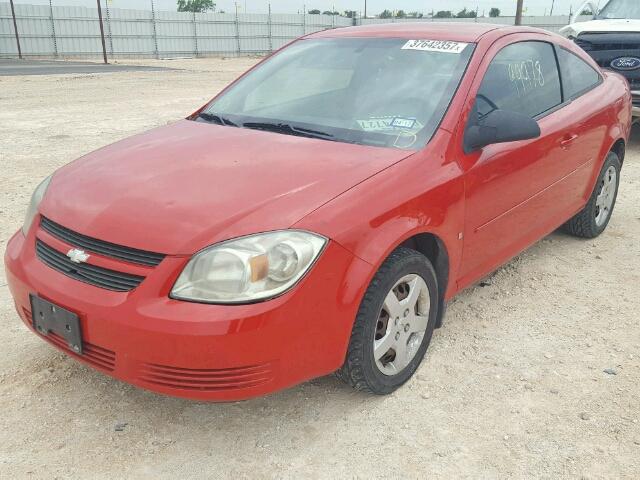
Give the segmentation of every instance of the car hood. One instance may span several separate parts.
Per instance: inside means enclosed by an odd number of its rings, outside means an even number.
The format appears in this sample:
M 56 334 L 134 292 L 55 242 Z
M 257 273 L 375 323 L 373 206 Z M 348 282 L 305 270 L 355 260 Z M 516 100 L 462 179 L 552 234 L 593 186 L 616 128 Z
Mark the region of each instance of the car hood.
M 573 23 L 560 29 L 560 33 L 565 36 L 576 36 L 586 32 L 601 33 L 613 33 L 620 32 L 624 33 L 635 32 L 640 32 L 640 20 L 634 19 L 611 19 L 609 20 L 594 20 L 590 21 Z
M 95 151 L 60 169 L 54 176 L 40 208 L 43 215 L 64 226 L 85 235 L 126 246 L 168 254 L 190 254 L 206 246 L 225 239 L 264 231 L 288 228 L 309 213 L 370 176 L 399 161 L 411 153 L 403 150 L 348 144 L 183 120 L 124 140 Z

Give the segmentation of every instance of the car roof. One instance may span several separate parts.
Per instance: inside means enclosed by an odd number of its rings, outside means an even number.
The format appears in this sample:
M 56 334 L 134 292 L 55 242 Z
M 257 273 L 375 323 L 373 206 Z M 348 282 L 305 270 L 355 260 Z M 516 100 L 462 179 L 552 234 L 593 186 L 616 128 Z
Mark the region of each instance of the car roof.
M 516 26 L 509 26 L 479 23 L 449 22 L 436 22 L 424 21 L 422 22 L 411 22 L 375 24 L 326 30 L 309 35 L 305 38 L 333 38 L 356 37 L 379 37 L 417 39 L 447 40 L 465 42 L 476 42 L 484 35 L 490 32 L 499 31 L 499 36 L 516 33 L 549 33 L 535 28 Z

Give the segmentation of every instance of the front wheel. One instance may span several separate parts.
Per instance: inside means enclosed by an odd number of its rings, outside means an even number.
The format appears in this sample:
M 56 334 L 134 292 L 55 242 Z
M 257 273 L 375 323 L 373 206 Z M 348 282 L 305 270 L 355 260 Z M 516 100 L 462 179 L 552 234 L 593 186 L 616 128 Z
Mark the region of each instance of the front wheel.
M 427 258 L 418 252 L 407 248 L 398 248 L 387 258 L 374 277 L 366 292 L 355 321 L 345 362 L 336 375 L 356 389 L 376 394 L 387 394 L 393 392 L 413 375 L 425 355 L 436 323 L 438 304 L 438 287 L 435 271 Z
M 606 228 L 611 217 L 615 204 L 617 196 L 620 177 L 621 164 L 619 158 L 614 152 L 610 152 L 607 157 L 600 173 L 594 190 L 586 206 L 577 214 L 564 225 L 565 231 L 575 236 L 585 238 L 594 238 L 600 235 Z

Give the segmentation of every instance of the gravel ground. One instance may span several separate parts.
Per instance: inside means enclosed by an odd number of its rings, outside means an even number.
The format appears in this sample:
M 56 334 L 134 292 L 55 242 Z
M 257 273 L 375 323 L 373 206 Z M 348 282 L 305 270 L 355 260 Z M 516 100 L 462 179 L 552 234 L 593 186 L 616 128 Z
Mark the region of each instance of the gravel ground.
M 634 132 L 623 171 L 618 204 L 607 232 L 594 241 L 580 241 L 560 233 L 551 234 L 474 288 L 461 293 L 449 306 L 443 329 L 436 331 L 430 350 L 417 375 L 405 387 L 388 397 L 373 397 L 355 392 L 328 376 L 264 398 L 233 404 L 208 404 L 163 397 L 118 382 L 69 359 L 28 332 L 15 313 L 2 268 L 0 275 L 0 478 L 176 478 L 419 478 L 640 478 L 640 273 L 640 130 Z M 0 250 L 20 224 L 32 189 L 45 175 L 82 154 L 125 137 L 185 116 L 256 61 L 247 58 L 138 62 L 182 70 L 81 75 L 0 77 Z

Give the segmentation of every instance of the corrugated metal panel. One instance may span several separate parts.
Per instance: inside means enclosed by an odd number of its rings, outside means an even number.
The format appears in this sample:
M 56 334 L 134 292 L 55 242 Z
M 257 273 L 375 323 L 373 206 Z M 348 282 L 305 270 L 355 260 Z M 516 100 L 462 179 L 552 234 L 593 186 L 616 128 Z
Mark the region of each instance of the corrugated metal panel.
M 0 3 L 0 57 L 4 56 L 15 57 L 18 55 L 17 46 L 15 41 L 13 24 L 11 18 L 11 14 L 10 5 L 7 3 Z
M 104 12 L 105 14 L 105 33 L 107 36 L 106 42 L 109 53 L 113 55 L 115 53 L 129 55 L 139 55 L 143 56 L 155 53 L 155 45 L 151 11 L 106 8 Z
M 172 56 L 195 55 L 194 26 L 194 17 L 192 13 L 180 12 L 156 11 L 155 16 L 156 30 L 158 49 L 158 55 L 162 57 L 167 56 Z
M 53 11 L 55 22 L 56 40 L 59 54 L 64 56 L 87 55 L 100 55 L 101 51 L 101 46 L 98 14 L 97 9 L 93 9 L 82 7 L 54 7 Z
M 203 13 L 196 14 L 196 24 L 198 51 L 198 55 L 215 54 L 233 55 L 238 53 L 238 45 L 235 18 L 234 14 Z
M 41 52 L 46 52 L 53 51 L 53 40 L 49 7 L 36 5 L 27 5 L 15 4 L 18 30 L 20 34 L 20 42 L 23 55 L 37 55 Z M 10 18 L 9 19 L 7 32 L 14 36 L 14 28 Z M 8 12 L 10 16 L 10 7 Z

